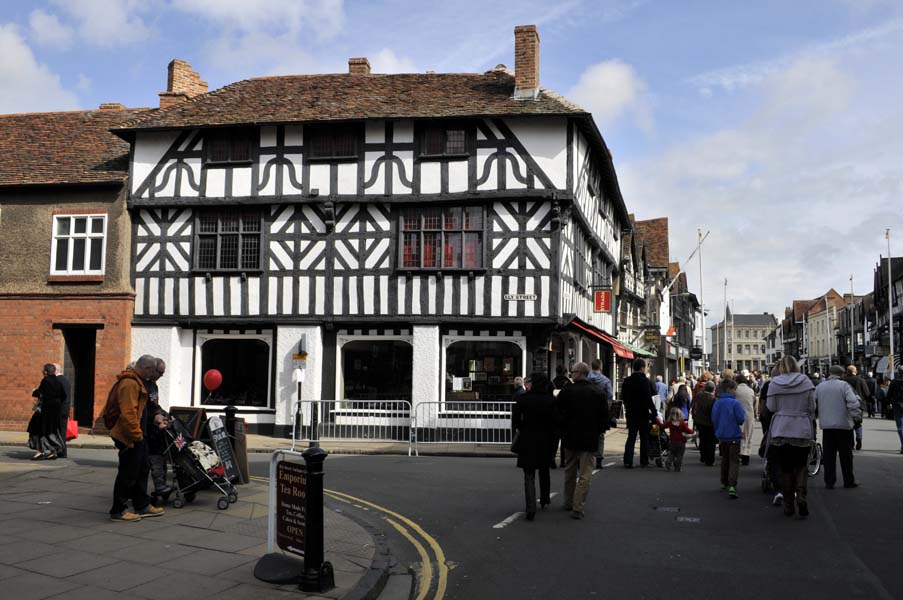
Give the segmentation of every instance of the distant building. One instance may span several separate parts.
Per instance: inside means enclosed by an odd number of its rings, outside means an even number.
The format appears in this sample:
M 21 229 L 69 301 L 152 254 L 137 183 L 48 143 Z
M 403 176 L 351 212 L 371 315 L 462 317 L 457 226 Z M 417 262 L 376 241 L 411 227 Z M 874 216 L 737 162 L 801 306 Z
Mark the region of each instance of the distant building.
M 712 337 L 712 367 L 721 370 L 725 368 L 754 370 L 762 370 L 766 368 L 766 339 L 777 325 L 777 319 L 771 313 L 753 314 L 733 314 L 728 310 L 726 319 L 711 327 Z

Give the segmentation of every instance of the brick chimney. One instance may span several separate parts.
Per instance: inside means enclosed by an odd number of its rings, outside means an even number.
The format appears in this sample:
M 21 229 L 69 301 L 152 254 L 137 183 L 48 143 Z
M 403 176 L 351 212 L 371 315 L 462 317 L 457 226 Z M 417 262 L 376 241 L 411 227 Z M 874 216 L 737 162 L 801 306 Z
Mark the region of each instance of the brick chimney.
M 126 108 L 123 104 L 116 102 L 107 102 L 99 104 L 98 110 L 123 110 Z
M 515 41 L 515 82 L 514 99 L 534 99 L 538 96 L 539 88 L 539 36 L 535 25 L 523 25 L 515 27 L 514 31 Z
M 371 72 L 371 66 L 368 59 L 365 57 L 359 57 L 357 58 L 349 58 L 348 62 L 349 70 L 349 74 L 360 75 L 369 75 Z
M 185 101 L 193 97 L 208 92 L 208 83 L 201 80 L 199 74 L 192 70 L 188 62 L 178 59 L 174 59 L 168 64 L 167 91 L 159 93 L 160 101 L 160 108 L 167 108 Z

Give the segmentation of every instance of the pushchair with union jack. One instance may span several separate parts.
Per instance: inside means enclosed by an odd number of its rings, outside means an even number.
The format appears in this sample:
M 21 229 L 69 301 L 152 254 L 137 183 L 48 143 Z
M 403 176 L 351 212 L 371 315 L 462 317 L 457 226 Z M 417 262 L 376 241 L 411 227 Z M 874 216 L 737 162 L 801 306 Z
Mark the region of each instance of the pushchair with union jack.
M 217 509 L 226 510 L 230 503 L 236 502 L 238 497 L 236 489 L 226 476 L 225 468 L 216 452 L 204 443 L 192 439 L 185 425 L 178 418 L 172 418 L 164 433 L 166 444 L 165 453 L 173 468 L 175 497 L 172 502 L 173 508 L 182 508 L 186 502 L 193 502 L 198 491 L 213 487 L 223 495 L 217 502 Z

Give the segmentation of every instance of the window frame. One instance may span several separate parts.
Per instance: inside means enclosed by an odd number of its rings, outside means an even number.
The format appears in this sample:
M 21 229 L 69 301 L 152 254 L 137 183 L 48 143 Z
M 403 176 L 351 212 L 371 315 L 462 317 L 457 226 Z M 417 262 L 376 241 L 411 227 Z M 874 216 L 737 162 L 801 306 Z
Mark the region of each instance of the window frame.
M 106 264 L 106 253 L 108 233 L 108 213 L 100 211 L 61 211 L 52 213 L 50 265 L 49 274 L 53 278 L 104 277 Z M 84 261 L 85 269 L 78 271 L 73 271 L 72 266 L 74 251 L 74 243 L 67 244 L 67 266 L 65 270 L 57 270 L 56 264 L 58 241 L 63 238 L 70 241 L 77 239 L 86 239 Z M 99 271 L 90 269 L 90 240 L 101 238 L 101 262 Z M 85 234 L 75 234 L 74 227 L 76 218 L 87 218 Z M 69 233 L 64 235 L 58 234 L 58 219 L 69 218 Z M 104 226 L 101 235 L 90 232 L 92 220 L 96 218 L 100 218 Z
M 228 167 L 238 165 L 249 165 L 253 163 L 255 137 L 256 129 L 248 127 L 242 127 L 240 128 L 233 128 L 215 129 L 207 131 L 204 135 L 203 156 L 203 163 L 204 167 Z M 217 138 L 224 139 L 228 139 L 230 143 L 229 148 L 229 158 L 225 160 L 212 160 L 211 153 L 213 140 Z M 246 136 L 248 140 L 248 157 L 245 159 L 237 159 L 233 158 L 234 148 L 231 142 L 239 136 Z
M 363 123 L 355 122 L 349 123 L 320 123 L 303 125 L 303 154 L 304 160 L 315 163 L 324 162 L 357 162 L 363 156 L 364 148 L 364 128 Z M 313 156 L 313 150 L 314 146 L 312 140 L 329 132 L 334 132 L 340 129 L 347 129 L 354 134 L 355 155 L 345 155 Z
M 416 155 L 416 160 L 425 161 L 460 160 L 467 160 L 473 152 L 474 146 L 473 141 L 475 128 L 474 124 L 466 121 L 452 120 L 430 120 L 432 121 L 419 122 L 415 125 Z M 439 129 L 443 132 L 443 145 L 447 148 L 449 130 L 460 130 L 464 132 L 464 151 L 460 153 L 450 153 L 446 151 L 434 154 L 425 153 L 425 137 L 429 131 Z
M 194 215 L 191 271 L 197 273 L 259 273 L 263 271 L 264 250 L 265 246 L 264 231 L 264 211 L 256 207 L 212 207 L 194 211 Z M 220 266 L 221 258 L 221 240 L 223 235 L 238 235 L 238 268 L 224 268 Z M 257 267 L 242 267 L 242 236 L 256 234 L 259 241 Z M 212 268 L 204 268 L 199 265 L 200 253 L 200 238 L 209 238 L 214 236 L 216 240 L 215 256 L 216 266 Z M 229 210 L 239 211 L 239 229 L 235 232 L 222 232 L 222 215 Z M 213 233 L 200 231 L 200 222 L 201 216 L 212 212 L 217 214 L 217 231 Z M 244 224 L 240 214 L 252 211 L 258 214 L 258 232 L 243 232 Z
M 409 272 L 428 272 L 432 273 L 445 271 L 460 272 L 483 272 L 487 270 L 488 255 L 487 250 L 487 211 L 485 206 L 478 205 L 428 206 L 407 206 L 399 210 L 398 223 L 397 259 L 396 266 L 397 270 Z M 430 209 L 437 209 L 443 217 L 438 229 L 427 229 L 423 227 L 424 212 L 420 212 L 420 227 L 416 229 L 405 230 L 403 221 L 406 211 L 411 210 L 423 211 Z M 440 255 L 439 266 L 435 267 L 423 266 L 424 251 L 423 238 L 424 233 L 440 233 Z M 444 266 L 445 256 L 445 237 L 446 233 L 461 234 L 461 267 L 450 267 Z M 469 233 L 479 235 L 481 246 L 480 259 L 481 265 L 477 267 L 464 267 L 465 250 L 464 235 Z M 405 235 L 418 232 L 420 245 L 419 260 L 420 266 L 404 266 L 404 253 Z M 481 227 L 477 229 L 463 229 L 463 211 L 469 208 L 475 208 L 481 210 Z M 450 208 L 460 209 L 462 215 L 460 227 L 452 229 L 446 229 L 444 211 Z

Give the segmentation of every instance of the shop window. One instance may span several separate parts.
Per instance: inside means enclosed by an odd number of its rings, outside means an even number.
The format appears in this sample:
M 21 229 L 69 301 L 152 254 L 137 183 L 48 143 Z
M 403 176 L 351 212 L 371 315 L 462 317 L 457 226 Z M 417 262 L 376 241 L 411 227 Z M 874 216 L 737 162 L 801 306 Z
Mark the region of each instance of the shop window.
M 443 208 L 431 207 L 429 208 L 408 208 L 402 212 L 400 227 L 402 231 L 400 252 L 402 268 L 411 269 L 446 270 L 453 269 L 479 269 L 483 267 L 483 254 L 484 220 L 482 207 L 449 207 Z
M 413 348 L 409 342 L 398 340 L 356 340 L 345 343 L 341 348 L 343 385 L 342 399 L 362 401 L 397 400 L 412 401 Z
M 213 338 L 202 343 L 201 350 L 201 370 L 198 378 L 199 396 L 203 405 L 233 405 L 239 407 L 250 407 L 265 408 L 269 406 L 268 399 L 270 384 L 270 347 L 267 341 L 257 338 Z M 222 385 L 211 394 L 203 387 L 202 376 L 210 369 L 218 369 L 223 377 Z
M 514 377 L 523 375 L 522 350 L 515 342 L 469 340 L 455 342 L 449 345 L 446 351 L 446 402 L 467 401 L 494 402 L 506 402 L 511 400 L 514 390 Z

